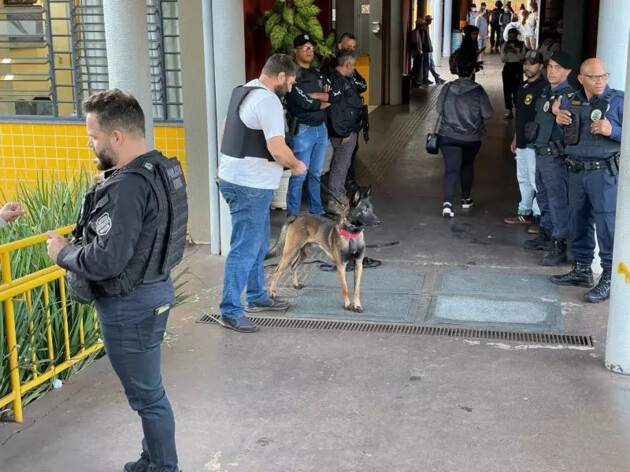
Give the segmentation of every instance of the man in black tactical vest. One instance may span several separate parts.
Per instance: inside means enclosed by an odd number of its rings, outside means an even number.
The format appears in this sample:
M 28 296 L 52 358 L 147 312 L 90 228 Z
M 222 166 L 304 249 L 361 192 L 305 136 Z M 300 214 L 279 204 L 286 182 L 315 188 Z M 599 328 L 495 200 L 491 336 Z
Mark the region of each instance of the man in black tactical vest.
M 564 127 L 564 140 L 569 176 L 569 194 L 571 230 L 574 238 L 570 247 L 575 263 L 572 272 L 551 277 L 551 282 L 560 285 L 572 285 L 590 288 L 594 284 L 591 266 L 594 255 L 596 233 L 599 245 L 602 271 L 598 284 L 584 295 L 585 301 L 593 303 L 601 302 L 609 298 L 610 292 L 618 175 L 623 113 L 624 93 L 610 88 L 607 84 L 609 77 L 605 64 L 598 58 L 587 59 L 581 66 L 578 79 L 583 88 L 572 97 L 564 96 L 555 122 Z
M 124 472 L 156 471 L 179 472 L 175 441 L 175 427 L 173 413 L 162 383 L 160 361 L 161 348 L 170 308 L 174 301 L 174 290 L 170 275 L 171 269 L 180 262 L 185 248 L 188 209 L 186 187 L 182 169 L 177 159 L 168 159 L 156 150 L 150 150 L 145 139 L 144 114 L 138 101 L 131 94 L 116 89 L 95 93 L 84 102 L 89 146 L 98 158 L 98 169 L 105 172 L 103 180 L 87 193 L 74 233 L 75 245 L 57 234 L 49 233 L 48 253 L 52 260 L 67 270 L 70 294 L 82 302 L 94 300 L 105 349 L 112 365 L 123 386 L 130 405 L 141 416 L 144 435 L 141 458 L 124 466 Z
M 565 51 L 557 50 L 552 55 L 546 68 L 549 85 L 543 91 L 541 97 L 537 100 L 535 120 L 527 125 L 529 137 L 534 143 L 536 158 L 536 198 L 541 212 L 540 233 L 535 239 L 526 241 L 524 247 L 528 249 L 548 251 L 541 260 L 543 266 L 555 266 L 567 261 L 567 239 L 569 231 L 568 174 L 565 161 L 562 129 L 555 123 L 555 114 L 559 109 L 555 104 L 559 105 L 560 97 L 565 96 L 572 97 L 574 91 L 567 80 L 572 68 L 572 58 Z
M 229 206 L 232 219 L 232 229 L 229 252 L 225 261 L 222 297 L 220 305 L 221 322 L 224 327 L 241 332 L 255 333 L 259 328 L 243 312 L 281 311 L 288 309 L 288 302 L 276 298 L 270 298 L 264 287 L 264 260 L 269 246 L 270 226 L 269 209 L 274 190 L 278 188 L 284 167 L 291 169 L 293 176 L 306 173 L 305 163 L 297 159 L 285 141 L 285 122 L 281 99 L 286 94 L 291 92 L 299 67 L 292 58 L 284 54 L 274 54 L 267 60 L 259 78 L 237 87 L 232 92 L 221 140 L 219 172 L 219 190 Z M 240 299 L 245 288 L 245 307 Z

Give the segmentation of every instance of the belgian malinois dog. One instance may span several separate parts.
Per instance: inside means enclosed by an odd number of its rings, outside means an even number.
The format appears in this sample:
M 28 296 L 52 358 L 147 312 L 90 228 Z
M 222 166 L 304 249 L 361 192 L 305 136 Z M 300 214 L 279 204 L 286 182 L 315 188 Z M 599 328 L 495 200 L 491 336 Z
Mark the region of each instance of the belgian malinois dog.
M 370 199 L 371 187 L 355 193 L 337 221 L 318 216 L 301 216 L 289 218 L 282 228 L 278 241 L 268 253 L 267 258 L 275 256 L 282 252 L 282 256 L 270 283 L 269 293 L 271 297 L 275 297 L 277 284 L 283 270 L 290 264 L 294 288 L 302 289 L 298 281 L 297 270 L 306 257 L 306 247 L 313 244 L 318 246 L 334 260 L 341 285 L 345 309 L 361 313 L 363 310 L 360 299 L 360 286 L 366 245 L 362 228 L 379 225 L 380 221 L 374 212 Z M 353 259 L 355 263 L 354 296 L 351 304 L 346 279 L 346 265 Z

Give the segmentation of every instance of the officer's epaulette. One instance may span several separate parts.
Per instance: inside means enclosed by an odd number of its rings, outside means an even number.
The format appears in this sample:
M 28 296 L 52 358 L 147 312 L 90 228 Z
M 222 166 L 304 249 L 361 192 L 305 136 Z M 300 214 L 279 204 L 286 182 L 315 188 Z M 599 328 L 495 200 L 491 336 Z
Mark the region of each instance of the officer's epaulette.
M 567 98 L 568 98 L 572 97 L 575 93 L 576 92 L 571 92 L 566 94 Z

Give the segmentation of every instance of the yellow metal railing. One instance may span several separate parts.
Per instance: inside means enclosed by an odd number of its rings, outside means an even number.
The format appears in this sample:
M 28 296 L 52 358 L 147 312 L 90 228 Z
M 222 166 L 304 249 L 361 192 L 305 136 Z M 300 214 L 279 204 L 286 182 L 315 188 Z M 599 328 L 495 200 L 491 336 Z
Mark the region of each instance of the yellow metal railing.
M 0 409 L 13 401 L 13 417 L 16 422 L 23 422 L 22 398 L 25 393 L 38 386 L 101 349 L 104 345 L 99 341 L 85 347 L 85 334 L 83 317 L 79 322 L 79 332 L 80 348 L 77 354 L 71 355 L 65 282 L 65 270 L 56 265 L 49 267 L 13 280 L 11 274 L 10 253 L 47 241 L 46 233 L 27 238 L 0 246 L 0 258 L 2 281 L 0 288 L 0 300 L 3 306 L 10 378 L 11 392 L 0 399 Z M 33 350 L 31 357 L 31 379 L 23 383 L 21 381 L 18 352 L 15 311 L 15 302 L 26 302 L 29 312 L 33 310 L 32 297 L 32 290 L 43 286 L 43 292 L 46 326 L 47 360 L 51 365 L 43 372 L 39 372 L 37 351 Z M 63 330 L 62 334 L 64 351 L 63 362 L 54 365 L 55 356 L 51 323 L 50 297 L 48 284 L 58 280 L 59 288 L 59 300 Z M 36 336 L 32 320 L 28 325 L 30 339 L 33 344 Z M 74 226 L 69 226 L 53 231 L 61 235 L 68 234 Z M 94 311 L 95 325 L 96 327 L 96 315 Z
M 630 283 L 630 268 L 625 262 L 621 261 L 618 265 L 618 269 L 617 270 L 618 274 L 620 274 L 625 275 L 625 279 L 626 283 Z

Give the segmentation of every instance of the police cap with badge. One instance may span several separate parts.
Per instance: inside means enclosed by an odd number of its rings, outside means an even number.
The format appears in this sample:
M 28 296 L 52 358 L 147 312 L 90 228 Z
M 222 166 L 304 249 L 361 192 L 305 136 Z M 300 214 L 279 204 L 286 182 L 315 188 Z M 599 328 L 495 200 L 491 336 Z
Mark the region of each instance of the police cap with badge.
M 301 34 L 297 36 L 296 36 L 293 41 L 293 47 L 296 48 L 300 48 L 306 44 L 310 43 L 311 45 L 315 46 L 316 42 L 307 34 Z

